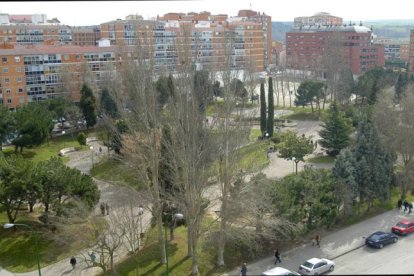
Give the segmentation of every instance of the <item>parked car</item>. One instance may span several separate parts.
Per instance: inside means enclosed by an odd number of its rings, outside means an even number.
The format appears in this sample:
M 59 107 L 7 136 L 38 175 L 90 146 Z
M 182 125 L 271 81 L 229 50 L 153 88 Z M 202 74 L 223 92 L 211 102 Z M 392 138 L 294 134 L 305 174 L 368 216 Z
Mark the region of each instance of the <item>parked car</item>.
M 313 275 L 322 274 L 329 271 L 333 271 L 335 266 L 334 262 L 330 260 L 322 258 L 311 258 L 301 265 L 300 266 L 298 272 L 303 275 Z
M 275 267 L 262 273 L 261 276 L 281 275 L 300 275 L 299 273 L 291 271 L 282 267 Z
M 392 233 L 388 233 L 380 231 L 377 231 L 366 238 L 365 243 L 367 245 L 373 247 L 380 248 L 380 249 L 387 245 L 391 243 L 396 243 L 398 240 L 398 236 Z
M 391 231 L 396 234 L 401 235 L 406 235 L 412 232 L 414 232 L 414 221 L 410 221 L 410 220 L 405 219 L 399 222 L 391 228 Z

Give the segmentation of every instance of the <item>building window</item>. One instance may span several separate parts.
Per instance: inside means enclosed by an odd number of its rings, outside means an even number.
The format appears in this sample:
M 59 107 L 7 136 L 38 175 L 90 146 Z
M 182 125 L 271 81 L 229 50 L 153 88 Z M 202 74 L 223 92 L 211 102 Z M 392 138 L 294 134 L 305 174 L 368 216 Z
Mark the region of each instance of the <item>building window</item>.
M 17 72 L 21 72 L 21 70 L 22 70 L 20 66 L 18 66 L 16 70 Z
M 11 90 L 10 89 L 6 89 L 6 94 L 10 94 L 11 92 Z
M 17 77 L 17 82 L 20 82 L 18 83 L 22 82 L 22 78 L 21 77 Z
M 3 69 L 3 73 L 8 73 L 9 69 L 8 71 L 8 67 L 4 67 Z
M 10 103 L 11 105 L 12 101 L 11 99 L 7 99 L 7 103 Z
M 5 78 L 5 83 L 10 83 L 10 79 L 9 78 Z
M 19 56 L 15 56 L 15 58 L 14 56 L 15 62 L 20 62 L 20 57 Z
M 67 54 L 65 54 L 64 57 L 65 60 L 69 60 L 69 55 Z
M 23 88 L 18 88 L 18 93 L 22 93 L 23 92 Z
M 2 57 L 2 61 L 3 63 L 7 62 L 7 57 Z

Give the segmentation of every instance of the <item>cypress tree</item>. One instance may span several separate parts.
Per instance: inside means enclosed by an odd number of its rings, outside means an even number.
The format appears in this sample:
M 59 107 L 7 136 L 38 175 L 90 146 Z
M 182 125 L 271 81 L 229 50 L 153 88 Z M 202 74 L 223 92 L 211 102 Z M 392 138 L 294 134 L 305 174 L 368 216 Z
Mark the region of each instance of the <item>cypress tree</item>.
M 267 130 L 268 135 L 269 133 L 269 138 L 273 136 L 274 128 L 274 103 L 273 86 L 272 77 L 269 77 L 268 97 L 268 109 L 267 124 L 266 126 Z
M 261 82 L 260 89 L 260 129 L 262 133 L 262 136 L 263 138 L 266 131 L 266 106 L 265 93 L 264 84 L 265 83 Z

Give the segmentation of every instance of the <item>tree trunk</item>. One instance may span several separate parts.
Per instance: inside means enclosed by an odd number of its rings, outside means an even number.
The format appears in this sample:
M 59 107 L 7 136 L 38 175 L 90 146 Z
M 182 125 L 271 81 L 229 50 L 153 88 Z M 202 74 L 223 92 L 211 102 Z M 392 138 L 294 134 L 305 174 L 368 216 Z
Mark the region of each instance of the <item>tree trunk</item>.
M 198 240 L 196 236 L 197 234 L 195 230 L 195 228 L 192 235 L 192 252 L 193 250 L 192 259 L 192 275 L 196 276 L 199 273 L 198 268 L 198 249 L 197 251 L 198 244 Z
M 157 211 L 157 216 L 156 218 L 158 231 L 158 239 L 160 246 L 161 255 L 160 256 L 160 262 L 161 264 L 165 264 L 166 262 L 166 244 L 167 240 L 165 240 L 163 233 L 163 226 L 162 221 L 161 208 L 157 208 L 156 213 Z

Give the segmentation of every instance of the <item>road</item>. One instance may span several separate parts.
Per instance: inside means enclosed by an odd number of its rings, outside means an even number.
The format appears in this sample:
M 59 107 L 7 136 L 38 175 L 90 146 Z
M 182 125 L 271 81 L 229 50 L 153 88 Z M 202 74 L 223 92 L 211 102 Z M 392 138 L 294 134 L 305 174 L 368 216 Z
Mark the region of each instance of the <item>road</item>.
M 410 235 L 405 237 L 401 237 L 397 243 L 386 246 L 382 249 L 376 249 L 365 246 L 338 258 L 334 260 L 336 264 L 335 272 L 330 274 L 340 274 L 338 275 L 350 274 L 354 275 L 359 274 L 365 275 L 370 274 L 378 275 L 383 274 L 388 274 L 392 275 L 399 274 L 414 274 L 414 263 L 412 260 L 414 256 L 414 253 L 412 249 L 414 244 L 414 235 Z
M 281 252 L 282 260 L 280 266 L 296 272 L 300 264 L 313 257 L 331 259 L 336 263 L 335 270 L 331 274 L 346 274 L 350 275 L 361 274 L 388 274 L 392 275 L 399 274 L 414 274 L 414 268 L 412 247 L 414 246 L 414 235 L 403 237 L 395 244 L 389 245 L 380 250 L 368 248 L 364 245 L 364 238 L 377 230 L 390 231 L 391 227 L 404 218 L 414 219 L 414 214 L 409 215 L 400 210 L 392 210 L 376 216 L 342 229 L 322 234 L 321 244 L 320 248 L 312 246 L 310 241 L 303 241 L 294 248 L 286 252 Z M 248 264 L 248 271 L 247 275 L 260 275 L 260 273 L 273 267 L 274 258 L 272 252 L 269 252 L 269 256 Z M 235 269 L 223 275 L 240 275 L 240 268 Z

